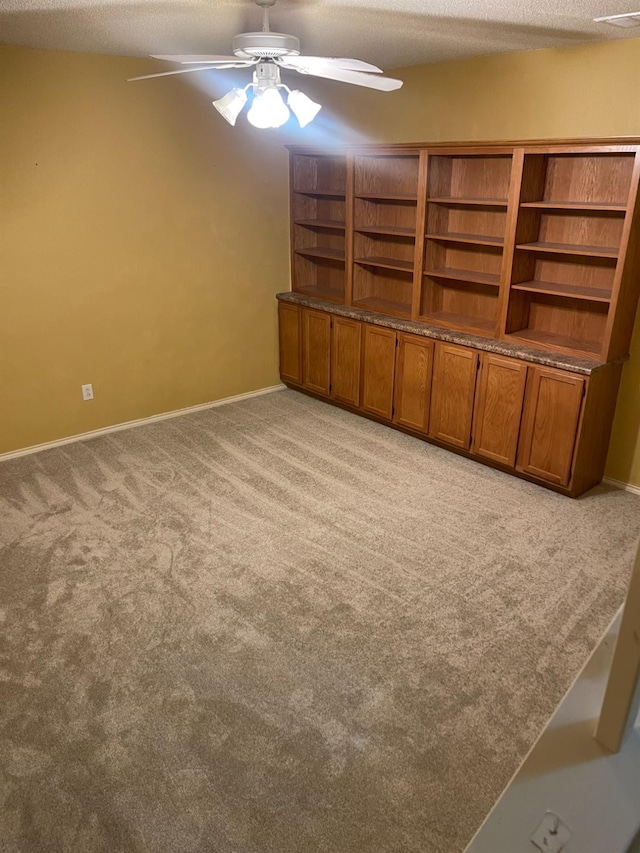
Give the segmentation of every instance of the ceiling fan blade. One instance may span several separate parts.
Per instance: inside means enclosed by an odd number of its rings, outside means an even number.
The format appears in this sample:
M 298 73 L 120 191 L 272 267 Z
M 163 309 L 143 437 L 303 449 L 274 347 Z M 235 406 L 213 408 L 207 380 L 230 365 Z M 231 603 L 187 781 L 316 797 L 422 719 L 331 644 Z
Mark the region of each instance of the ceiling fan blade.
M 130 82 L 160 77 L 196 72 L 207 70 L 217 70 L 223 68 L 232 68 L 237 66 L 229 64 L 219 64 L 217 65 L 203 65 L 201 66 L 162 72 L 139 76 L 132 78 L 128 78 L 126 82 Z
M 391 78 L 345 69 L 325 67 L 315 69 L 310 67 L 304 68 L 293 66 L 288 66 L 287 62 L 281 61 L 278 64 L 285 68 L 290 68 L 304 74 L 338 81 L 375 89 L 382 91 L 392 91 L 398 89 L 403 85 L 403 81 Z
M 382 73 L 382 69 L 369 63 L 356 59 L 309 56 L 285 56 L 280 59 L 276 58 L 277 63 L 293 67 L 314 68 L 319 68 L 326 67 L 373 73 Z
M 238 67 L 243 67 L 254 63 L 258 61 L 257 59 L 244 60 L 233 55 L 229 56 L 213 55 L 151 55 L 151 58 L 174 62 L 182 64 L 199 64 L 203 63 L 210 64 L 214 64 L 222 62 L 232 63 Z

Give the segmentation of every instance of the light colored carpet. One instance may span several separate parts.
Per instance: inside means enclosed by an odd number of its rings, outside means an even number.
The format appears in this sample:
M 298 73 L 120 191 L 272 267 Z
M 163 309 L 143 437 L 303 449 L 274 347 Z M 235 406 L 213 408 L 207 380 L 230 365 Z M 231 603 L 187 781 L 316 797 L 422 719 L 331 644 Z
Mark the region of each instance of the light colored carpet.
M 457 853 L 468 841 L 621 604 L 640 525 L 638 497 L 601 487 L 575 502 L 297 394 L 286 391 L 0 464 L 0 847 L 4 853 L 121 851 L 255 853 Z

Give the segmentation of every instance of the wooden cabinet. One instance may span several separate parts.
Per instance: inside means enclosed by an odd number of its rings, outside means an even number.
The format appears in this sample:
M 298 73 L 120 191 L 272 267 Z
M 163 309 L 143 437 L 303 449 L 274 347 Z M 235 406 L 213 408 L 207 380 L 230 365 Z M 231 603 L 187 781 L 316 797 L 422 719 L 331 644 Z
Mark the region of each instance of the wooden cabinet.
M 379 417 L 391 420 L 393 412 L 393 401 L 396 343 L 396 332 L 382 327 L 364 323 L 363 384 L 362 409 Z
M 324 311 L 285 301 L 279 305 L 281 378 L 287 384 L 329 399 L 352 410 L 391 422 L 396 426 L 452 446 L 474 458 L 575 496 L 601 481 L 622 364 L 605 364 L 586 375 L 431 338 L 340 315 L 340 309 Z
M 435 349 L 429 428 L 429 435 L 439 440 L 467 450 L 470 445 L 472 419 L 478 361 L 478 351 L 465 347 L 446 343 L 436 342 Z
M 359 321 L 335 316 L 332 321 L 331 344 L 331 396 L 335 399 L 356 407 L 360 406 L 361 347 L 362 325 Z
M 572 463 L 586 381 L 581 377 L 559 370 L 536 366 L 531 368 L 526 391 L 522 428 L 518 454 L 517 469 L 558 485 L 567 486 L 570 480 Z
M 291 146 L 290 157 L 292 290 L 310 307 L 291 304 L 280 310 L 280 370 L 284 382 L 455 448 L 477 459 L 576 496 L 602 479 L 622 365 L 629 348 L 640 292 L 640 137 L 575 141 L 363 145 L 326 148 Z M 455 345 L 443 340 L 457 329 Z
M 330 392 L 331 340 L 331 316 L 325 312 L 302 308 L 302 345 L 303 367 L 303 387 L 322 395 L 329 396 Z
M 358 407 L 360 401 L 361 353 L 362 323 L 342 317 L 333 317 L 328 313 L 303 307 L 301 319 L 302 331 L 299 354 L 302 364 L 302 384 L 304 388 L 324 396 L 330 396 L 341 402 Z M 281 349 L 286 345 L 292 347 L 294 338 L 290 330 L 291 322 L 286 314 L 280 332 Z M 292 364 L 295 356 L 287 350 L 289 360 Z M 281 371 L 282 378 L 287 379 Z
M 515 464 L 527 373 L 527 365 L 515 359 L 484 352 L 480 355 L 480 368 L 474 413 L 472 453 L 511 467 Z
M 299 386 L 302 382 L 302 353 L 301 330 L 301 310 L 299 306 L 280 302 L 278 306 L 279 324 L 279 353 L 280 375 L 283 381 Z
M 419 432 L 427 433 L 430 400 L 434 342 L 430 339 L 409 334 L 398 333 L 397 357 L 394 396 L 394 415 L 393 420 L 397 424 Z

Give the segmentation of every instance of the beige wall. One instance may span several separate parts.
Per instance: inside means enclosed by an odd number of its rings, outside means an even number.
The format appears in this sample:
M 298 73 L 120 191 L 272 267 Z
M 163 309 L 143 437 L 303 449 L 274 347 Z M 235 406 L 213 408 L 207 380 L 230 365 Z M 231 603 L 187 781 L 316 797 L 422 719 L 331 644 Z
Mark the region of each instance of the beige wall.
M 283 140 L 249 128 L 230 128 L 210 105 L 211 97 L 178 79 L 126 84 L 125 77 L 158 69 L 146 60 L 0 47 L 0 453 L 109 425 L 272 385 L 278 382 L 274 292 L 289 288 L 286 158 Z M 79 386 L 92 382 L 96 400 L 84 404 Z
M 385 95 L 353 88 L 337 91 L 331 103 L 370 141 L 394 142 L 556 138 L 640 135 L 640 38 L 561 49 L 499 54 L 466 60 L 402 69 L 394 74 L 406 82 L 399 92 Z M 609 477 L 640 486 L 640 325 L 638 321 L 632 347 L 632 355 L 624 370 L 606 473 Z

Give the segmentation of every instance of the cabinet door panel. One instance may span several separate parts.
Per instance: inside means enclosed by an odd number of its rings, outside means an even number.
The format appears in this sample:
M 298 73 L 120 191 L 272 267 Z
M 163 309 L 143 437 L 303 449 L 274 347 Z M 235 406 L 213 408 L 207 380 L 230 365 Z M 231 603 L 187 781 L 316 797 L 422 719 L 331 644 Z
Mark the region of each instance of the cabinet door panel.
M 514 467 L 520 427 L 527 372 L 527 365 L 513 359 L 484 352 L 481 356 L 481 361 L 476 402 L 474 409 L 473 452 L 478 455 Z
M 526 392 L 522 430 L 518 453 L 517 469 L 559 485 L 567 485 L 569 481 L 585 383 L 584 378 L 559 370 L 534 366 L 531 370 Z
M 398 347 L 394 399 L 394 422 L 417 431 L 427 432 L 434 344 L 432 340 L 398 332 Z
M 464 449 L 469 449 L 471 437 L 471 427 L 478 361 L 478 353 L 473 349 L 438 342 L 435 346 L 434 365 L 429 426 L 429 435 L 440 440 Z
M 283 381 L 299 385 L 302 381 L 301 334 L 301 319 L 299 306 L 280 302 L 278 306 L 279 324 L 279 339 L 280 375 Z
M 356 407 L 360 405 L 361 346 L 361 336 L 362 324 L 358 321 L 334 316 L 332 327 L 331 356 L 331 395 L 336 399 Z
M 396 341 L 396 332 L 391 330 L 368 324 L 364 324 L 363 393 L 362 408 L 366 411 L 390 420 L 393 412 L 393 395 Z
M 302 313 L 303 339 L 303 386 L 308 389 L 327 396 L 330 392 L 330 358 L 331 318 L 329 314 L 315 310 L 303 308 Z

